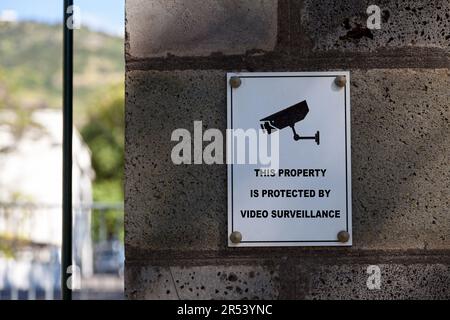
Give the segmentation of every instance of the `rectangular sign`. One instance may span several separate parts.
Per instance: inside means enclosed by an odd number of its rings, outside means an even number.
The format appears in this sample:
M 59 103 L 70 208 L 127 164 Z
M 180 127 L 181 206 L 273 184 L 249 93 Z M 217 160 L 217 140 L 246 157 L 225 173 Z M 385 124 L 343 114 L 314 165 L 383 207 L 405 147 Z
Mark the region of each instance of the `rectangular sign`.
M 228 89 L 227 95 L 228 111 L 228 223 L 229 247 L 282 246 L 352 246 L 350 119 L 350 72 L 303 72 L 299 73 L 227 73 Z

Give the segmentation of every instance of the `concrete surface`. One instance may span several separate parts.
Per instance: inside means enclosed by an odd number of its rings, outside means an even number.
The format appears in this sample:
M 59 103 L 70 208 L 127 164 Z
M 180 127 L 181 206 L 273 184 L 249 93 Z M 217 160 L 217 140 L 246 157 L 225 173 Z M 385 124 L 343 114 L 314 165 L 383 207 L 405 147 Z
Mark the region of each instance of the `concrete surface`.
M 434 70 L 428 69 L 406 69 L 374 70 L 359 70 L 352 73 L 352 134 L 353 204 L 354 242 L 356 248 L 371 249 L 445 249 L 450 247 L 450 221 L 449 217 L 450 181 L 449 161 L 450 155 L 450 112 L 448 101 L 450 90 L 450 76 L 447 69 Z
M 450 53 L 450 3 L 445 0 L 429 1 L 397 0 L 381 0 L 376 3 L 381 9 L 381 30 L 371 30 L 367 28 L 367 7 L 375 3 L 370 1 L 350 0 L 326 0 L 322 1 L 306 0 L 259 0 L 251 2 L 240 0 L 213 0 L 206 3 L 200 0 L 190 0 L 181 2 L 160 0 L 127 0 L 126 5 L 127 60 L 131 63 L 144 59 L 174 57 L 203 57 L 203 65 L 219 60 L 231 55 L 244 55 L 246 60 L 239 57 L 234 58 L 233 64 L 240 62 L 255 68 L 260 68 L 268 64 L 277 66 L 277 61 L 282 60 L 281 66 L 292 63 L 291 59 L 302 58 L 312 59 L 323 55 L 344 58 L 350 53 L 387 55 L 394 60 L 397 52 L 402 51 L 402 56 L 415 55 L 419 56 L 425 52 L 432 55 L 441 52 Z M 256 59 L 256 66 L 251 62 Z M 192 59 L 184 62 L 193 63 Z M 157 60 L 149 63 L 156 64 Z
M 446 300 L 450 299 L 450 271 L 448 265 L 440 264 L 383 264 L 379 265 L 381 278 L 380 288 L 368 287 L 367 283 L 369 279 L 368 269 L 369 265 L 361 264 L 351 264 L 353 265 L 327 266 L 320 267 L 318 271 L 312 271 L 313 275 L 311 278 L 310 289 L 306 299 L 325 300 L 354 299 L 383 300 L 392 299 L 427 299 L 431 300 L 438 299 Z
M 128 73 L 127 80 L 126 141 L 127 145 L 126 160 L 127 175 L 125 192 L 127 213 L 126 220 L 127 227 L 126 240 L 127 244 L 132 247 L 159 250 L 175 249 L 180 250 L 214 250 L 225 245 L 226 233 L 226 166 L 189 165 L 175 166 L 171 160 L 171 151 L 176 142 L 171 142 L 171 136 L 174 129 L 183 128 L 193 131 L 193 120 L 203 121 L 204 128 L 226 129 L 226 108 L 224 76 L 221 72 L 212 72 L 202 71 L 193 73 L 189 72 L 163 73 L 143 72 L 136 71 Z
M 129 55 L 139 58 L 165 56 L 169 54 L 179 56 L 198 56 L 209 55 L 220 52 L 226 54 L 243 54 L 250 50 L 269 51 L 273 50 L 276 43 L 277 27 L 277 0 L 258 0 L 249 2 L 245 0 L 186 0 L 181 2 L 170 0 L 128 0 L 126 3 Z
M 279 278 L 276 266 L 260 266 L 238 265 L 234 266 L 218 265 L 216 266 L 162 267 L 134 266 L 130 266 L 130 274 L 129 283 L 140 283 L 133 290 L 128 293 L 128 298 L 139 299 L 181 299 L 194 300 L 225 299 L 236 300 L 240 299 L 249 300 L 268 300 L 277 298 L 279 289 Z
M 450 196 L 450 129 L 449 122 L 450 72 L 449 1 L 382 0 L 377 3 L 382 9 L 382 30 L 365 30 L 367 1 L 348 0 L 336 1 L 289 0 L 248 2 L 240 1 L 185 1 L 127 0 L 126 79 L 126 219 L 126 296 L 131 299 L 244 299 L 265 298 L 300 299 L 449 299 L 450 236 L 449 202 Z M 205 128 L 226 129 L 226 88 L 225 73 L 229 71 L 319 71 L 346 70 L 351 71 L 353 207 L 354 246 L 350 248 L 227 248 L 226 167 L 201 165 L 175 166 L 170 162 L 170 153 L 176 142 L 169 141 L 172 131 L 179 127 L 193 132 L 193 120 L 202 120 Z M 381 291 L 367 289 L 368 265 L 379 265 L 382 274 Z M 218 26 L 217 21 L 228 21 Z
M 450 193 L 448 162 L 450 152 L 449 99 L 450 77 L 447 70 L 384 69 L 380 70 L 356 70 L 352 72 L 352 150 L 354 249 L 444 249 L 450 246 L 450 220 L 448 216 Z M 226 127 L 226 83 L 224 73 L 216 71 L 194 71 L 154 72 L 130 71 L 127 78 L 126 140 L 127 144 L 126 175 L 127 245 L 138 249 L 194 251 L 199 250 L 226 250 L 227 226 L 226 219 L 227 201 L 226 166 L 190 165 L 174 166 L 170 160 L 171 149 L 178 143 L 170 141 L 172 130 L 184 127 L 193 133 L 193 122 L 202 120 L 205 128 L 217 128 L 223 131 Z
M 372 1 L 350 0 L 342 1 L 326 0 L 322 1 L 308 0 L 296 0 L 303 3 L 302 19 L 303 32 L 311 39 L 314 51 L 340 50 L 349 51 L 374 51 L 406 47 L 429 47 L 440 48 L 450 52 L 450 2 L 446 0 L 429 1 L 425 0 L 412 0 L 400 1 L 390 0 Z M 367 18 L 366 9 L 373 4 L 379 5 L 381 12 L 381 30 L 371 30 L 367 28 Z
M 128 264 L 128 273 L 126 281 L 133 288 L 126 288 L 126 298 L 131 299 L 178 299 L 199 300 L 222 299 L 230 300 L 291 299 L 324 300 L 357 299 L 383 300 L 390 299 L 450 299 L 450 259 L 437 256 L 391 254 L 386 253 L 348 257 L 336 255 L 322 256 L 311 254 L 300 257 L 265 260 L 244 260 L 240 259 L 198 260 L 195 265 L 185 261 L 184 266 L 151 266 L 141 263 Z M 373 268 L 379 268 L 379 287 L 373 285 Z

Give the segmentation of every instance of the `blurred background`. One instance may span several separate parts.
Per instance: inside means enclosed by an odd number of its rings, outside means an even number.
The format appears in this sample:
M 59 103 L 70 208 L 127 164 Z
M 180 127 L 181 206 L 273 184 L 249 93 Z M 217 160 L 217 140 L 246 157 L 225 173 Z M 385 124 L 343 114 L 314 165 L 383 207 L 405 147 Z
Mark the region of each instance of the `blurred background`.
M 60 259 L 62 208 L 62 28 L 63 0 L 0 0 L 0 299 L 60 299 Z M 123 228 L 124 104 L 124 0 L 74 0 L 79 12 L 78 17 L 82 27 L 74 32 L 74 129 L 73 152 L 74 264 L 72 280 L 75 299 L 123 299 L 124 237 Z

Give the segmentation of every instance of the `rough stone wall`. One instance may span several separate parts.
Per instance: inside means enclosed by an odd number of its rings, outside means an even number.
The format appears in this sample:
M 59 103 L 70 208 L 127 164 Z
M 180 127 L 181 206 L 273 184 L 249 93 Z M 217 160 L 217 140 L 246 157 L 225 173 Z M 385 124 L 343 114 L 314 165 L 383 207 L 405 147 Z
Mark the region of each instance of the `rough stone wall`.
M 369 299 L 450 299 L 450 123 L 450 1 L 379 0 L 375 1 L 251 0 L 127 0 L 126 11 L 126 201 L 126 294 L 129 299 Z M 225 166 L 190 165 L 176 166 L 170 161 L 172 131 L 180 127 L 193 131 L 193 120 L 202 120 L 205 128 L 226 129 L 226 71 L 326 71 L 351 70 L 353 206 L 353 248 L 227 248 L 227 186 Z M 381 31 L 366 29 L 366 8 L 374 3 L 382 9 Z M 381 271 L 381 290 L 371 290 L 367 287 L 368 265 L 378 265 Z

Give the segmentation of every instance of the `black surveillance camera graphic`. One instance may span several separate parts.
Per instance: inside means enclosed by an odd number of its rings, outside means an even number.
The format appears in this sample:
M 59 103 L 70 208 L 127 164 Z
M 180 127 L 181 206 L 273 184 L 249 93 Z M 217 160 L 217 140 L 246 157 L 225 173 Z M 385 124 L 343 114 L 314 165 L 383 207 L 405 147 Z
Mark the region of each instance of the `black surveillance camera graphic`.
M 301 137 L 303 136 L 298 135 L 295 129 L 295 124 L 300 121 L 304 120 L 309 112 L 309 108 L 307 102 L 303 101 L 276 113 L 259 121 L 263 122 L 260 127 L 269 135 L 273 132 L 277 130 L 281 130 L 287 127 L 291 128 L 293 132 L 295 141 L 304 140 L 314 140 L 320 146 L 320 133 L 318 130 L 314 137 L 308 136 Z

